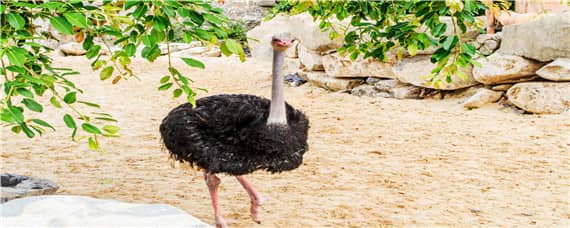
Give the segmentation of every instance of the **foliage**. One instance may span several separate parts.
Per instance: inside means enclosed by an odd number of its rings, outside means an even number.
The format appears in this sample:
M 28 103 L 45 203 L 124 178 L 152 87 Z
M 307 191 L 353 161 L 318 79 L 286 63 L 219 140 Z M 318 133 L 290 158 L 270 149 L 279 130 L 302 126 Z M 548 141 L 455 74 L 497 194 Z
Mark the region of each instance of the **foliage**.
M 431 62 L 438 64 L 432 71 L 432 74 L 428 76 L 437 89 L 442 82 L 451 82 L 453 74 L 463 79 L 468 78 L 459 68 L 478 64 L 474 59 L 477 55 L 477 49 L 462 36 L 470 26 L 477 26 L 480 30 L 483 22 L 476 20 L 476 16 L 482 14 L 490 5 L 495 9 L 501 10 L 508 8 L 508 1 L 498 1 L 489 5 L 473 0 L 420 1 L 416 0 L 398 1 L 344 1 L 340 0 L 328 1 L 281 1 L 272 12 L 272 16 L 284 11 L 294 14 L 308 11 L 315 19 L 320 21 L 321 30 L 330 30 L 331 38 L 344 37 L 344 46 L 339 48 L 339 52 L 347 53 L 353 61 L 361 54 L 366 58 L 372 57 L 381 60 L 386 60 L 388 51 L 395 51 L 400 59 L 406 50 L 412 57 L 420 50 L 424 50 L 431 46 L 438 47 L 431 57 Z M 447 24 L 440 21 L 440 16 L 450 16 L 454 26 L 452 34 L 446 34 Z M 347 27 L 341 28 L 334 26 L 334 21 L 350 20 Z
M 166 43 L 168 48 L 175 34 L 173 24 L 180 23 L 184 25 L 180 32 L 184 42 L 199 41 L 221 46 L 222 51 L 225 55 L 238 54 L 243 61 L 245 57 L 243 50 L 237 41 L 228 38 L 231 31 L 229 27 L 230 21 L 219 8 L 212 7 L 209 3 L 202 0 L 176 1 L 172 0 L 132 1 L 106 0 L 97 6 L 92 1 L 72 0 L 68 1 L 3 1 L 0 7 L 0 72 L 2 92 L 0 104 L 0 120 L 4 127 L 9 127 L 15 133 L 23 133 L 32 138 L 37 134 L 43 135 L 45 128 L 55 130 L 51 123 L 29 116 L 46 111 L 45 106 L 67 109 L 67 113 L 62 118 L 66 126 L 72 130 L 71 136 L 73 140 L 88 139 L 89 147 L 94 150 L 100 150 L 99 137 L 118 137 L 120 129 L 114 124 L 118 121 L 107 113 L 95 109 L 102 109 L 99 105 L 82 99 L 80 94 L 84 92 L 73 83 L 73 75 L 80 74 L 72 69 L 54 67 L 48 53 L 51 49 L 39 42 L 48 38 L 49 34 L 39 33 L 33 22 L 40 19 L 47 21 L 60 33 L 74 36 L 83 41 L 82 48 L 87 51 L 86 57 L 92 60 L 92 68 L 100 71 L 100 79 L 115 84 L 122 80 L 137 78 L 133 73 L 130 66 L 131 60 L 140 48 L 140 56 L 152 62 L 161 54 L 158 43 Z M 169 74 L 161 77 L 158 89 L 162 91 L 171 90 L 174 97 L 185 96 L 188 102 L 195 104 L 196 88 L 192 86 L 192 81 L 188 75 L 183 74 L 171 64 L 169 52 Z M 193 58 L 181 58 L 190 67 L 204 68 L 204 64 Z M 112 50 L 111 45 L 118 46 L 119 50 Z M 103 50 L 111 54 L 104 55 Z

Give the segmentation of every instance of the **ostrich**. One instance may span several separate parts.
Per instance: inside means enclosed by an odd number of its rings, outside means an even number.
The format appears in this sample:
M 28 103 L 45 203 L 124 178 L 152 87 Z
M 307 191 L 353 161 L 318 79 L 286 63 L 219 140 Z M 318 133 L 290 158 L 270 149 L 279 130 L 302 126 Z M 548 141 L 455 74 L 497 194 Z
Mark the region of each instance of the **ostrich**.
M 263 201 L 261 196 L 243 176 L 258 170 L 263 170 L 273 173 L 277 173 L 295 169 L 301 165 L 304 153 L 308 150 L 307 140 L 309 121 L 303 113 L 285 102 L 283 91 L 283 79 L 282 68 L 285 50 L 291 46 L 292 40 L 287 32 L 272 37 L 271 43 L 274 50 L 272 88 L 271 100 L 256 96 L 243 94 L 224 94 L 205 97 L 197 100 L 195 107 L 187 103 L 174 108 L 163 120 L 160 127 L 163 143 L 170 152 L 170 157 L 182 163 L 186 162 L 203 170 L 206 184 L 209 190 L 214 210 L 216 226 L 221 228 L 226 226 L 218 205 L 217 190 L 222 180 L 215 175 L 219 173 L 225 173 L 236 177 L 239 182 L 245 189 L 251 200 L 251 205 L 250 209 L 251 217 L 257 224 L 261 222 L 261 208 Z

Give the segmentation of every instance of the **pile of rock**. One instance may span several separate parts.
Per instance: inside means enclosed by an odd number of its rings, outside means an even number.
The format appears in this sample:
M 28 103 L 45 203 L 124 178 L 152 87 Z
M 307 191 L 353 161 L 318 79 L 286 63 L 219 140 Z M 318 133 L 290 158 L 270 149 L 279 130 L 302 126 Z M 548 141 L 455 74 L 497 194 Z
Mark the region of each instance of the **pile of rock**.
M 45 195 L 54 193 L 58 190 L 59 186 L 50 180 L 31 177 L 21 175 L 17 175 L 6 173 L 0 175 L 1 184 L 0 199 L 0 203 L 3 203 L 13 199 L 31 196 Z
M 471 42 L 483 55 L 478 60 L 482 66 L 462 69 L 468 79 L 464 80 L 452 75 L 452 82 L 441 84 L 436 91 L 463 91 L 467 88 L 474 88 L 472 95 L 463 103 L 466 108 L 476 108 L 488 103 L 502 101 L 532 113 L 560 113 L 570 109 L 570 49 L 570 43 L 566 34 L 570 34 L 570 13 L 547 15 L 529 23 L 505 26 L 502 33 L 492 34 L 479 34 L 478 30 L 470 28 L 462 36 Z M 323 32 L 311 16 L 305 13 L 291 16 L 281 15 L 256 27 L 248 33 L 250 47 L 254 58 L 271 61 L 272 51 L 269 40 L 274 33 L 289 32 L 299 40 L 288 52 L 284 72 L 300 74 L 312 84 L 333 91 L 351 91 L 355 96 L 386 97 L 401 99 L 421 98 L 436 88 L 426 77 L 435 66 L 429 60 L 436 48 L 420 51 L 414 56 L 405 55 L 404 59 L 398 60 L 393 56 L 386 61 L 358 58 L 354 61 L 333 51 L 342 45 L 342 37 L 330 41 L 328 32 Z M 447 34 L 452 34 L 453 26 L 449 18 L 441 17 L 440 21 L 449 23 Z M 346 25 L 345 21 L 337 21 L 332 23 L 339 28 Z

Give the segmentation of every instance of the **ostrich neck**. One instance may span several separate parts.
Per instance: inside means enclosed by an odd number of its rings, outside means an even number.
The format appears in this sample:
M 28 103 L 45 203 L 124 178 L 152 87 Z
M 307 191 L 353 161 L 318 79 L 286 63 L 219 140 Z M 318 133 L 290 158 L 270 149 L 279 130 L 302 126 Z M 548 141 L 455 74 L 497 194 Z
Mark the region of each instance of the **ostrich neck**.
M 267 123 L 270 124 L 287 124 L 285 102 L 283 88 L 283 77 L 282 70 L 284 59 L 284 52 L 282 51 L 274 50 L 273 65 L 272 69 L 273 73 L 272 82 L 272 95 L 271 100 L 270 111 Z

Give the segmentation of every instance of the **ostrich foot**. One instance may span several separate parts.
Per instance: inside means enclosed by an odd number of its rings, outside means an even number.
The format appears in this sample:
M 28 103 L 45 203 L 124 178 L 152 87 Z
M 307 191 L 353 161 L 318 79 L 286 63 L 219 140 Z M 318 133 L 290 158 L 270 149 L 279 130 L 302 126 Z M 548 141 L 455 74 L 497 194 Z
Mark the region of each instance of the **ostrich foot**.
M 218 205 L 217 191 L 219 184 L 220 186 L 221 181 L 218 177 L 211 173 L 205 173 L 204 175 L 206 184 L 207 184 L 210 193 L 213 206 L 215 215 L 215 219 L 216 227 L 219 228 L 226 228 L 227 226 L 222 216 Z
M 264 202 L 264 200 L 262 197 L 253 187 L 243 176 L 237 176 L 236 178 L 244 188 L 248 194 L 250 198 L 251 202 L 250 213 L 251 211 L 251 217 L 256 223 L 260 224 L 261 222 L 261 214 L 262 206 Z
M 251 208 L 250 206 L 251 217 L 256 223 L 260 224 L 261 222 L 261 214 L 262 206 L 264 202 L 264 199 L 258 194 L 256 199 L 251 198 Z

